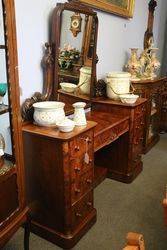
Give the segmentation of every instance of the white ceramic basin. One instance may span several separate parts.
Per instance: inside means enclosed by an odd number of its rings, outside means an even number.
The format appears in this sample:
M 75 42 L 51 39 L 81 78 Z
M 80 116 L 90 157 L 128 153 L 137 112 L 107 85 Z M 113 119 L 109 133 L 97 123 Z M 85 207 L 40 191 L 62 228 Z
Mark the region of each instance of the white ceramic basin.
M 119 96 L 121 100 L 123 103 L 132 104 L 136 102 L 139 97 L 138 95 L 130 94 L 124 94 L 126 95 L 121 95 Z
M 62 102 L 50 101 L 46 101 L 44 102 L 40 102 L 33 104 L 34 110 L 34 115 L 33 115 L 35 123 L 41 126 L 56 126 L 57 122 L 58 122 L 64 119 L 65 117 L 64 106 L 66 105 Z
M 75 92 L 74 91 L 77 87 L 77 85 L 71 83 L 63 82 L 61 83 L 60 84 L 61 88 L 66 92 L 71 93 Z

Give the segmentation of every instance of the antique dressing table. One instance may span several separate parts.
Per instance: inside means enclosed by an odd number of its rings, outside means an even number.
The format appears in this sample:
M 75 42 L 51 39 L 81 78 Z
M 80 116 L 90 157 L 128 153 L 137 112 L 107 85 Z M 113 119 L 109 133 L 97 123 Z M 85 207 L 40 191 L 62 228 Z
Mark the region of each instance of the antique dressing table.
M 26 175 L 27 193 L 27 201 L 30 207 L 31 223 L 31 231 L 63 248 L 72 248 L 96 221 L 96 210 L 94 207 L 93 189 L 107 177 L 124 182 L 129 183 L 133 181 L 142 170 L 142 163 L 141 158 L 142 150 L 143 130 L 145 122 L 145 111 L 146 99 L 139 98 L 137 102 L 133 105 L 123 104 L 118 101 L 113 101 L 103 97 L 97 97 L 95 93 L 96 77 L 96 65 L 97 61 L 96 50 L 98 26 L 98 21 L 96 13 L 91 9 L 76 1 L 71 1 L 68 3 L 58 4 L 53 13 L 51 39 L 50 44 L 46 44 L 46 54 L 43 61 L 45 77 L 45 85 L 43 93 L 35 93 L 34 96 L 26 100 L 22 107 L 22 115 L 25 121 L 22 128 L 23 135 Z M 32 104 L 36 102 L 47 100 L 59 100 L 65 103 L 66 114 L 73 114 L 72 104 L 77 101 L 84 101 L 87 105 L 87 109 L 86 113 L 88 124 L 84 127 L 76 127 L 71 133 L 63 133 L 58 131 L 58 128 L 52 128 L 40 127 L 32 123 L 32 119 L 33 111 Z M 81 67 L 91 67 L 90 88 L 89 94 L 81 93 L 79 88 L 76 93 L 67 93 L 60 89 L 60 83 L 67 80 L 75 84 L 79 82 Z M 68 45 L 63 48 L 65 42 L 70 44 L 80 52 L 79 59 L 71 62 L 67 56 L 69 52 L 77 53 Z M 76 26 L 71 23 L 76 20 Z M 85 160 L 85 155 L 88 155 L 88 160 Z

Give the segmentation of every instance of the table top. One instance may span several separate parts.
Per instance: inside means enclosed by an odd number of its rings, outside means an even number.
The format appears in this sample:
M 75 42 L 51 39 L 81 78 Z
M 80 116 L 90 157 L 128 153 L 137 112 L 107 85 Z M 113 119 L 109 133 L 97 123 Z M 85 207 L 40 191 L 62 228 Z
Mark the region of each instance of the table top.
M 87 120 L 87 125 L 85 126 L 78 127 L 76 126 L 72 132 L 66 133 L 60 132 L 57 127 L 44 127 L 40 126 L 30 123 L 24 124 L 22 128 L 23 132 L 27 132 L 33 134 L 44 136 L 60 140 L 65 140 L 63 141 L 69 140 L 78 135 L 92 128 L 95 128 L 95 136 L 96 136 L 113 127 L 118 125 L 123 122 L 129 119 L 129 117 L 127 116 L 118 116 L 110 114 L 112 113 L 93 111 L 91 111 L 86 114 Z

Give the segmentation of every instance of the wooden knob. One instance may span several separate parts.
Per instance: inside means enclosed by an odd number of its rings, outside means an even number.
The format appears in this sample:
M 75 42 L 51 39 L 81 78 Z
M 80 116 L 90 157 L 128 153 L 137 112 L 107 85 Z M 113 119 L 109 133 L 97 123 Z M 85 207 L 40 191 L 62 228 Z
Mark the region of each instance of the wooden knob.
M 141 127 L 137 126 L 134 128 L 138 129 Z
M 82 170 L 80 168 L 76 167 L 73 169 L 77 172 L 80 172 Z
M 80 150 L 79 146 L 75 146 L 75 151 L 79 151 Z
M 79 189 L 75 189 L 75 193 L 77 193 L 77 194 L 81 192 L 81 190 Z
M 75 217 L 82 217 L 82 215 L 83 214 L 79 213 L 74 214 L 77 216 Z
M 91 179 L 87 179 L 86 181 L 89 185 L 90 183 L 91 185 L 92 181 Z
M 91 208 L 92 204 L 91 202 L 87 202 L 86 204 L 89 208 L 90 206 Z
M 92 141 L 89 137 L 87 141 L 88 143 L 92 143 Z

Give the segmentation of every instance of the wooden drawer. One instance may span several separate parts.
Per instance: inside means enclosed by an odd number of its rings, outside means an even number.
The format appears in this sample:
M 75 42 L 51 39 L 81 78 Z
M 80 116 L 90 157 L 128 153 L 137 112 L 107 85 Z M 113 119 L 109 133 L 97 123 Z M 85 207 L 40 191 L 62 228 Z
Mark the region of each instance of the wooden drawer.
M 87 153 L 88 160 L 86 163 L 85 158 L 85 153 L 79 157 L 73 158 L 70 159 L 71 176 L 72 180 L 73 179 L 77 178 L 88 171 L 92 168 L 93 168 L 94 156 L 92 150 L 90 152 L 90 149 Z
M 82 199 L 75 204 L 72 208 L 72 228 L 75 229 L 75 227 L 83 221 L 88 214 L 92 211 L 93 207 L 93 192 L 91 191 L 83 197 L 82 198 Z
M 91 170 L 81 176 L 78 176 L 78 178 L 72 180 L 71 189 L 71 204 L 73 204 L 79 200 L 85 193 L 91 190 L 93 186 L 93 168 Z
M 70 152 L 71 158 L 80 158 L 84 156 L 86 152 L 89 152 L 89 154 L 93 154 L 93 131 L 91 130 L 87 132 L 80 135 L 76 137 L 71 141 L 69 143 Z
M 129 120 L 128 120 L 124 122 L 122 122 L 118 127 L 118 125 L 96 136 L 94 140 L 94 150 L 96 151 L 101 148 L 105 146 L 106 145 L 110 144 L 111 142 L 115 140 L 124 133 L 129 130 Z

